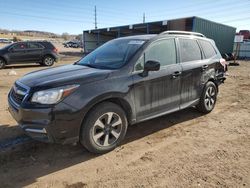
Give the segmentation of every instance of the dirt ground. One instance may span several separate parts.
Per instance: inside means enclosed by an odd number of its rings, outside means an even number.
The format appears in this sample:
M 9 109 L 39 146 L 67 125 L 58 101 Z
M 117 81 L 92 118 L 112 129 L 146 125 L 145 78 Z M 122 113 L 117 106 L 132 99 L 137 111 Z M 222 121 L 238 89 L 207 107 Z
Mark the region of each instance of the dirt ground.
M 250 61 L 241 61 L 239 66 L 230 68 L 228 77 L 225 83 L 221 86 L 216 107 L 210 114 L 204 115 L 191 108 L 129 127 L 127 135 L 122 145 L 113 151 L 104 155 L 95 155 L 86 151 L 80 146 L 67 146 L 37 143 L 20 151 L 16 151 L 0 157 L 0 187 L 63 187 L 67 188 L 94 187 L 250 187 Z M 11 69 L 0 70 L 0 139 L 21 134 L 20 130 L 7 111 L 7 106 L 6 102 L 7 94 L 14 80 L 28 72 L 42 68 L 37 66 L 16 68 L 17 76 L 6 76 Z M 68 59 L 58 63 L 63 64 L 73 61 Z

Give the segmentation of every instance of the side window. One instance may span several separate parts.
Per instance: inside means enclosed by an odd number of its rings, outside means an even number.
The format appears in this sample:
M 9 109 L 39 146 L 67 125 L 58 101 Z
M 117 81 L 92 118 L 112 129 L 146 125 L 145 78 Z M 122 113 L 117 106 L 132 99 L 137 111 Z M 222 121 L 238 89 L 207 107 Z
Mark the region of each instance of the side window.
M 145 52 L 145 62 L 152 60 L 160 62 L 161 66 L 169 65 L 172 64 L 176 64 L 176 51 L 175 40 L 173 39 L 165 39 L 163 40 L 157 41 L 151 44 L 147 50 Z
M 38 43 L 28 43 L 28 48 L 31 49 L 40 49 L 44 47 Z
M 180 46 L 181 62 L 185 62 L 197 60 L 201 60 L 201 52 L 198 44 L 196 40 L 190 39 L 184 39 L 180 38 L 179 41 Z
M 19 43 L 15 45 L 11 48 L 14 50 L 20 50 L 28 48 L 26 47 L 28 46 L 24 43 Z
M 214 48 L 210 42 L 208 41 L 203 40 L 199 40 L 199 41 L 204 52 L 206 58 L 210 58 L 216 55 L 217 54 Z
M 160 62 L 161 66 L 169 65 L 172 64 L 176 64 L 176 51 L 175 40 L 173 39 L 166 39 L 158 41 L 157 41 L 153 43 L 148 47 L 144 53 L 145 53 L 145 62 L 152 60 Z M 135 71 L 138 71 L 143 70 L 144 66 L 144 55 L 142 55 L 137 61 L 135 65 Z

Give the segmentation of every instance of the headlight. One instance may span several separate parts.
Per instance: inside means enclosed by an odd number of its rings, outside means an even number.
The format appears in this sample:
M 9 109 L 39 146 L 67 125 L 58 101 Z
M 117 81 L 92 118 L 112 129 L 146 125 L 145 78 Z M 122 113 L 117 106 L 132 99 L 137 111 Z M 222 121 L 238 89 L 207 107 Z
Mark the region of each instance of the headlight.
M 58 102 L 64 98 L 69 95 L 76 89 L 80 86 L 78 85 L 70 85 L 68 86 L 60 87 L 46 90 L 35 92 L 32 97 L 31 102 L 33 102 L 43 104 L 54 104 Z

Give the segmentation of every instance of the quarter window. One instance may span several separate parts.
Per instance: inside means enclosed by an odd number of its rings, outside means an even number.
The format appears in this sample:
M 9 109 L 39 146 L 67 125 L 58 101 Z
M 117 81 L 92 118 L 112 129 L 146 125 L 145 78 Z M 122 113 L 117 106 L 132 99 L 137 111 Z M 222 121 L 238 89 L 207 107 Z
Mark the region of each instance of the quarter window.
M 199 40 L 204 53 L 206 58 L 210 58 L 216 55 L 216 52 L 214 48 L 210 42 L 208 41 L 203 40 Z
M 198 60 L 201 60 L 201 52 L 198 44 L 196 40 L 190 39 L 179 39 L 180 46 L 181 62 L 186 62 Z

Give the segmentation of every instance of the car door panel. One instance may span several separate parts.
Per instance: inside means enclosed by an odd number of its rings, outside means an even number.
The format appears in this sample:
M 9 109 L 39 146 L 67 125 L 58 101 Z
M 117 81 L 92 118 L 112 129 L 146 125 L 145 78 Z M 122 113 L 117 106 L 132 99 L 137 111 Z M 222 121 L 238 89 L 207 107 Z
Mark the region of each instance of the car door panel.
M 9 53 L 8 55 L 9 63 L 21 63 L 27 61 L 27 45 L 24 43 L 19 43 L 14 45 L 8 49 Z
M 149 72 L 149 75 L 145 78 L 144 78 L 137 74 L 133 75 L 134 84 L 135 106 L 137 114 L 138 120 L 152 116 L 156 115 L 156 114 L 168 111 L 175 109 L 179 109 L 180 97 L 180 77 L 175 78 L 174 79 L 172 75 L 176 72 L 181 71 L 181 66 L 177 64 L 171 65 L 164 69 L 154 72 Z
M 43 50 L 43 48 L 40 44 L 36 43 L 29 43 L 28 45 L 28 49 L 26 53 L 27 57 L 27 61 L 32 62 L 38 62 L 41 58 Z
M 208 68 L 207 67 L 204 71 L 202 67 L 205 65 L 209 66 L 209 62 L 208 62 L 205 60 L 199 60 L 197 61 L 182 63 L 181 62 L 182 70 L 182 77 L 181 96 L 181 100 L 182 108 L 185 108 L 186 106 L 185 104 L 189 105 L 188 104 L 196 101 L 200 97 L 204 83 L 206 73 L 208 70 Z
M 135 106 L 137 117 L 137 122 L 160 114 L 179 109 L 180 101 L 180 86 L 181 88 L 180 78 L 182 69 L 180 65 L 175 62 L 177 62 L 176 53 L 175 41 L 172 37 L 172 39 L 161 40 L 154 43 L 145 50 L 144 58 L 139 58 L 144 60 L 144 64 L 146 60 L 151 60 L 160 62 L 161 67 L 159 71 L 150 71 L 147 76 L 143 77 L 140 73 L 134 71 L 133 78 L 134 83 L 133 85 L 135 102 Z
M 180 64 L 182 68 L 181 95 L 181 109 L 185 108 L 194 104 L 199 100 L 203 88 L 204 80 L 204 76 L 209 67 L 209 62 L 206 60 L 202 60 L 202 52 L 198 43 L 197 40 L 193 39 L 185 38 L 179 38 L 178 40 L 180 56 Z

